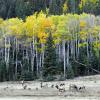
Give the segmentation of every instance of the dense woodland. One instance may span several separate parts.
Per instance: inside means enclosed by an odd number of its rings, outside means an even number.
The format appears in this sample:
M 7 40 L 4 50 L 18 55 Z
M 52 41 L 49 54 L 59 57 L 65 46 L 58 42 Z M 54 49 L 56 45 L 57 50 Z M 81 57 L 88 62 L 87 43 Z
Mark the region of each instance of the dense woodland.
M 31 15 L 36 12 L 40 12 L 41 10 L 46 13 L 48 10 L 48 14 L 59 15 L 63 14 L 64 13 L 75 13 L 80 14 L 84 12 L 87 13 L 91 13 L 97 15 L 99 15 L 100 13 L 100 0 L 0 0 L 0 17 L 1 17 L 5 19 L 14 17 L 18 17 L 23 19 L 27 18 L 25 17 Z
M 100 0 L 0 0 L 0 56 L 0 81 L 4 81 L 27 80 L 33 80 L 37 79 L 46 81 L 55 80 L 57 77 L 57 80 L 63 80 L 67 78 L 73 78 L 78 76 L 89 75 L 100 73 L 100 37 L 100 15 L 99 17 L 100 9 Z

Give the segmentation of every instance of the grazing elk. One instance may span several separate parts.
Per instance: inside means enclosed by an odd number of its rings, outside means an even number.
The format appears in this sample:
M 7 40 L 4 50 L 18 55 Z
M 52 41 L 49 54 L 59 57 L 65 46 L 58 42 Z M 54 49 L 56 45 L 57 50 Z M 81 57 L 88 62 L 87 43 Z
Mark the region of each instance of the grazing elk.
M 72 84 L 69 86 L 69 90 L 73 90 L 78 91 L 78 87 L 74 84 Z
M 65 92 L 65 88 L 57 85 L 55 86 L 59 91 L 60 92 Z
M 24 81 L 23 79 L 21 82 L 22 86 L 23 86 L 25 82 Z
M 65 86 L 65 84 L 63 83 L 61 83 L 60 86 Z
M 58 85 L 54 86 L 58 89 L 59 89 L 59 86 Z
M 54 85 L 51 85 L 51 88 L 54 88 Z
M 23 85 L 23 89 L 27 89 L 27 85 Z
M 74 84 L 69 86 L 69 90 L 73 90 L 79 92 L 83 90 L 85 90 L 85 86 L 79 87 Z
M 40 85 L 41 89 L 43 87 L 43 83 L 41 81 Z
M 84 89 L 85 91 L 85 86 L 81 86 L 83 87 L 79 87 L 79 91 L 81 91 L 81 93 Z
M 4 90 L 8 89 L 8 87 L 5 87 Z
M 48 86 L 48 84 L 43 85 L 42 81 L 40 84 L 41 89 L 42 88 L 47 88 Z

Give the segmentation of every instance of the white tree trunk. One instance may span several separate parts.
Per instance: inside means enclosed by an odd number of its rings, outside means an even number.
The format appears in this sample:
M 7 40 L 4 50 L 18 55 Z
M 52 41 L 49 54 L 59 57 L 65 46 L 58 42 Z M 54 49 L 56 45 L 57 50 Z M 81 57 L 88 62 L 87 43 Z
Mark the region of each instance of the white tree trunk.
M 7 47 L 6 46 L 7 38 L 5 36 L 5 63 L 7 60 Z
M 6 60 L 7 64 L 7 70 L 9 67 L 9 58 L 10 54 L 9 56 L 10 50 L 10 38 L 8 38 L 8 43 L 9 47 L 7 47 L 7 62 Z
M 67 46 L 68 44 L 67 51 L 67 69 L 69 66 L 69 41 L 68 43 Z
M 61 61 L 61 47 L 59 43 L 58 47 L 59 49 L 58 53 L 59 51 L 58 55 L 59 53 L 59 61 Z
M 30 42 L 31 54 L 31 67 L 32 73 L 34 69 L 33 70 L 34 65 L 33 58 L 33 50 Z
M 44 65 L 44 50 L 43 50 L 42 55 L 42 69 Z M 42 50 L 44 48 L 44 44 L 41 44 L 42 48 Z
M 87 49 L 86 47 L 87 51 L 87 59 L 89 62 L 89 49 L 88 38 L 87 40 Z M 88 69 L 88 76 L 89 74 L 89 67 Z
M 18 50 L 17 46 L 18 46 L 17 42 L 18 42 L 16 37 L 16 61 L 15 72 L 15 76 L 17 79 L 17 51 L 18 53 L 17 48 Z
M 63 56 L 64 68 L 64 77 L 66 77 L 66 61 L 65 48 L 65 40 L 63 40 Z
M 39 64 L 38 53 L 38 49 L 36 45 L 36 65 L 37 69 L 36 67 L 37 71 L 37 77 L 39 74 Z M 37 40 L 34 41 L 37 43 Z

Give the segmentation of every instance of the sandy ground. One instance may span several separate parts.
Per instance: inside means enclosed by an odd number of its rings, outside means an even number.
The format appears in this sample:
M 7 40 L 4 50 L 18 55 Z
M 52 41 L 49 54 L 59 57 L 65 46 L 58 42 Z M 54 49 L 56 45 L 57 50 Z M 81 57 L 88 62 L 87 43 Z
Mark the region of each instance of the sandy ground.
M 22 82 L 1 82 L 0 85 L 0 100 L 100 100 L 100 75 L 95 75 L 95 76 L 79 77 L 72 80 L 61 81 L 49 82 L 43 82 L 43 86 L 45 87 L 41 88 L 40 86 L 40 82 L 36 81 L 27 82 L 26 81 L 24 85 L 27 85 L 27 88 L 25 89 L 23 89 L 23 87 L 21 83 Z M 70 90 L 69 89 L 70 84 L 74 84 L 78 86 L 79 87 L 85 86 L 85 89 L 80 91 L 76 91 Z M 63 83 L 66 85 L 62 87 L 66 88 L 65 89 L 65 92 L 59 92 L 55 87 L 53 88 L 50 86 L 53 85 L 60 84 Z

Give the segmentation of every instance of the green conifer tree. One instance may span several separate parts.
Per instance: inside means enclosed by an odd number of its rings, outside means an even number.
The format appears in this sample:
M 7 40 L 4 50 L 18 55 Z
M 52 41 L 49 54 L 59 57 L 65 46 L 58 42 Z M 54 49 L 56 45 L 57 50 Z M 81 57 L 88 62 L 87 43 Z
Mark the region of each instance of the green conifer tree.
M 55 74 L 56 74 L 57 70 L 55 69 L 57 68 L 56 65 L 57 65 L 56 58 L 56 53 L 54 45 L 54 40 L 53 42 L 52 34 L 50 33 L 47 39 L 47 41 L 45 51 L 44 65 L 43 72 L 43 76 L 46 77 L 49 75 L 51 75 L 51 76 Z
M 60 0 L 51 0 L 49 6 L 49 13 L 51 14 L 58 15 L 62 14 L 63 10 L 63 2 Z

